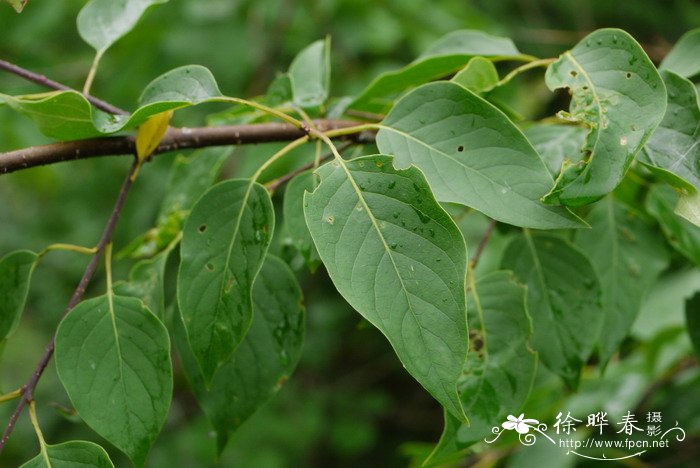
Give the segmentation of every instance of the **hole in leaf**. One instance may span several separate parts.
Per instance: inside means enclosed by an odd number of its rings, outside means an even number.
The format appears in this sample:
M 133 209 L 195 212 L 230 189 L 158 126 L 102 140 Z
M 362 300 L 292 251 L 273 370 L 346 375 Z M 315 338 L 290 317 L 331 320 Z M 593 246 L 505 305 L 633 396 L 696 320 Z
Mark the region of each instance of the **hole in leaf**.
M 202 224 L 204 225 L 199 226 L 198 230 L 200 233 L 204 233 L 207 229 L 208 226 L 206 224 Z
M 205 266 L 208 271 L 213 272 L 214 270 L 214 265 L 210 263 L 207 263 Z
M 570 74 L 572 77 L 576 77 L 578 73 L 574 70 L 572 70 L 571 69 Z
M 631 78 L 632 74 L 629 72 L 626 73 L 626 78 L 629 79 Z
M 462 146 L 460 145 L 457 149 L 458 152 L 463 152 L 464 150 L 464 146 Z
M 588 86 L 583 86 L 582 89 L 584 90 L 588 90 Z

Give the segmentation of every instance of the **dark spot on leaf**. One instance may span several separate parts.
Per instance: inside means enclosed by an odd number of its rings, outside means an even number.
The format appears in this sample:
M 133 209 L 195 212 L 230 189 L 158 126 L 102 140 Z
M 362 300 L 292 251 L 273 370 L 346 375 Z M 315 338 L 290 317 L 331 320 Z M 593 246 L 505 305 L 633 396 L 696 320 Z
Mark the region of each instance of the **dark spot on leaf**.
M 204 225 L 199 226 L 198 230 L 200 233 L 204 233 L 207 229 L 208 226 L 206 224 L 202 224 Z
M 462 146 L 460 145 L 457 149 L 458 152 L 463 152 L 464 150 L 464 146 Z
M 207 263 L 205 266 L 208 271 L 213 272 L 214 270 L 214 265 L 210 263 Z
M 570 74 L 572 77 L 576 77 L 578 73 L 574 70 L 572 70 L 571 69 Z
M 626 78 L 629 79 L 631 78 L 632 74 L 629 72 L 626 73 Z

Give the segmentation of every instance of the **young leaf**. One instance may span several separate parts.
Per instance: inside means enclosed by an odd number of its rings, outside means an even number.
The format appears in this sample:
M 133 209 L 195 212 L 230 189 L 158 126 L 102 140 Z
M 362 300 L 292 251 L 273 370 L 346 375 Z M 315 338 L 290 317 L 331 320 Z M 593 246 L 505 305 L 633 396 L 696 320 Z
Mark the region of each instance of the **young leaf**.
M 9 337 L 17 327 L 24 309 L 32 274 L 38 260 L 37 254 L 26 250 L 20 250 L 5 255 L 0 261 L 0 344 Z
M 665 185 L 655 185 L 648 192 L 645 205 L 647 212 L 653 216 L 659 223 L 669 244 L 680 253 L 696 264 L 700 266 L 700 228 L 682 217 L 673 212 L 678 202 L 679 196 L 673 189 Z
M 295 246 L 303 257 L 309 269 L 314 272 L 320 264 L 320 259 L 304 217 L 304 203 L 303 199 L 305 191 L 313 192 L 317 185 L 316 177 L 312 172 L 308 171 L 298 175 L 289 182 L 284 193 L 284 200 L 283 209 L 284 219 L 289 233 Z
M 253 414 L 276 394 L 295 369 L 301 353 L 304 331 L 304 311 L 301 291 L 293 274 L 283 261 L 268 255 L 253 286 L 253 302 L 254 316 L 249 332 L 234 353 L 222 366 L 214 378 L 208 391 L 199 371 L 199 366 L 187 343 L 184 327 L 179 317 L 174 317 L 175 327 L 174 339 L 187 377 L 199 402 L 218 434 L 218 451 L 222 452 L 230 436 Z
M 547 203 L 577 206 L 592 203 L 611 191 L 619 184 L 633 160 L 662 119 L 666 106 L 666 99 L 664 85 L 656 69 L 638 43 L 626 32 L 616 29 L 601 29 L 588 35 L 571 50 L 561 55 L 559 59 L 548 67 L 545 77 L 546 84 L 552 90 L 568 87 L 572 93 L 569 118 L 579 121 L 590 128 L 583 150 L 587 155 L 580 163 L 563 168 L 554 187 L 544 199 Z
M 591 260 L 598 274 L 603 290 L 604 319 L 599 341 L 599 353 L 602 361 L 607 362 L 625 337 L 639 312 L 642 300 L 651 285 L 668 264 L 668 258 L 664 243 L 646 222 L 608 196 L 594 206 L 586 219 L 593 229 L 577 231 L 575 242 Z
M 451 81 L 456 83 L 475 93 L 480 93 L 488 91 L 492 89 L 497 85 L 499 78 L 496 68 L 492 61 L 482 57 L 478 56 L 470 59 L 466 66 L 455 75 Z
M 46 453 L 37 455 L 36 457 L 23 464 L 20 468 L 73 468 L 77 467 L 96 468 L 113 468 L 114 466 L 105 450 L 100 446 L 94 443 L 85 441 L 71 441 L 55 445 L 46 445 Z
M 472 57 L 478 56 L 487 57 L 492 60 L 522 59 L 527 57 L 521 54 L 510 39 L 489 35 L 480 31 L 470 30 L 460 30 L 447 34 L 430 47 L 413 62 L 399 70 L 383 73 L 371 82 L 348 107 L 362 111 L 382 113 L 389 107 L 394 97 L 400 92 L 446 76 L 458 70 L 467 64 Z
M 28 0 L 4 0 L 11 5 L 14 10 L 18 13 L 22 12 Z
M 171 110 L 156 114 L 148 118 L 139 128 L 136 138 L 136 151 L 139 161 L 143 161 L 153 153 L 160 143 L 167 130 L 174 111 Z
M 700 291 L 693 296 L 693 297 L 686 300 L 685 305 L 685 309 L 687 329 L 694 347 L 696 355 L 700 357 Z
M 288 75 L 290 80 L 294 102 L 304 108 L 322 106 L 328 97 L 330 84 L 330 36 L 323 40 L 318 40 L 301 51 L 295 58 L 290 66 Z
M 668 94 L 668 104 L 664 118 L 645 146 L 640 156 L 640 160 L 655 173 L 672 185 L 689 192 L 700 191 L 700 108 L 698 104 L 698 93 L 694 85 L 688 80 L 669 71 L 660 71 Z
M 700 73 L 700 27 L 685 33 L 678 41 L 662 61 L 659 68 L 663 70 L 668 70 L 686 78 L 692 78 Z
M 513 240 L 504 253 L 501 266 L 514 272 L 519 281 L 527 285 L 528 305 L 534 328 L 532 346 L 537 352 L 542 362 L 551 370 L 562 377 L 571 388 L 577 387 L 581 369 L 592 353 L 600 333 L 603 317 L 602 291 L 598 276 L 590 260 L 579 250 L 562 238 L 546 235 L 534 235 L 526 230 L 524 234 Z
M 572 125 L 552 125 L 539 124 L 528 127 L 524 131 L 525 135 L 543 159 L 551 175 L 555 177 L 559 174 L 563 166 L 578 163 L 584 156 L 582 149 L 585 141 L 586 133 L 584 128 Z
M 524 403 L 530 391 L 536 370 L 537 357 L 528 344 L 532 330 L 526 306 L 526 290 L 515 282 L 511 272 L 500 271 L 489 274 L 477 280 L 475 285 L 468 290 L 468 314 L 470 334 L 470 352 L 458 387 L 463 406 L 469 415 L 469 424 L 464 424 L 449 414 L 445 413 L 445 428 L 439 442 L 424 464 L 438 463 L 478 442 L 491 433 L 491 428 L 501 423 L 510 414 L 516 414 Z
M 143 466 L 149 449 L 163 426 L 169 409 L 173 386 L 168 333 L 163 325 L 139 299 L 109 294 L 85 301 L 76 306 L 59 325 L 56 336 L 56 365 L 59 377 L 80 417 L 95 431 L 129 456 L 135 466 Z
M 31 118 L 42 132 L 47 136 L 61 140 L 79 139 L 109 134 L 139 126 L 150 117 L 160 113 L 209 101 L 215 101 L 222 96 L 210 71 L 203 67 L 191 65 L 174 69 L 153 80 L 145 89 L 139 101 L 141 106 L 133 114 L 122 116 L 111 115 L 92 107 L 83 95 L 75 91 L 59 91 L 19 96 L 11 96 L 0 93 L 0 101 Z
M 324 165 L 316 171 L 321 180 L 315 191 L 304 196 L 306 221 L 321 258 L 336 288 L 349 303 L 387 337 L 406 369 L 457 419 L 466 420 L 455 386 L 464 365 L 467 348 L 466 312 L 464 285 L 466 270 L 466 249 L 462 235 L 451 219 L 435 200 L 425 179 L 418 169 L 397 170 L 393 166 L 393 158 L 385 155 L 373 155 L 341 163 L 337 161 Z
M 236 179 L 222 182 L 209 189 L 194 206 L 184 226 L 181 248 L 181 262 L 178 275 L 177 291 L 178 303 L 187 332 L 190 345 L 202 370 L 205 381 L 209 384 L 218 368 L 228 359 L 247 333 L 252 317 L 251 294 L 254 280 L 261 267 L 269 246 L 274 228 L 274 213 L 269 194 L 263 186 L 251 180 Z
M 149 6 L 167 2 L 169 0 L 91 0 L 80 11 L 77 18 L 77 25 L 80 36 L 99 53 L 102 53 L 121 37 L 130 32 Z
M 544 205 L 539 200 L 552 187 L 553 180 L 542 160 L 520 130 L 499 110 L 483 99 L 457 84 L 448 82 L 436 82 L 419 87 L 400 100 L 386 117 L 377 136 L 377 144 L 381 152 L 394 155 L 399 166 L 404 167 L 414 164 L 423 171 L 437 199 L 443 202 L 454 202 L 472 207 L 497 220 L 514 225 L 545 229 L 583 227 L 583 222 L 565 208 Z

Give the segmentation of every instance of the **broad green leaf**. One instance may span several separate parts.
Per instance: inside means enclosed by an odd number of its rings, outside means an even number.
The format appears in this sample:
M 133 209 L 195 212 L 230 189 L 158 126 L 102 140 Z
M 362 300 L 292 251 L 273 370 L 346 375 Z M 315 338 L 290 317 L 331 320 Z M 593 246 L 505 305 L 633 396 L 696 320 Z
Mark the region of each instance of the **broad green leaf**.
M 59 325 L 56 335 L 56 365 L 59 377 L 80 417 L 95 431 L 129 456 L 135 466 L 143 466 L 149 449 L 163 426 L 170 406 L 173 382 L 168 333 L 163 325 L 140 300 L 128 297 L 105 295 L 79 303 Z
M 291 82 L 292 93 L 294 102 L 303 108 L 323 105 L 328 97 L 330 84 L 330 36 L 324 40 L 318 40 L 301 51 L 295 58 L 290 66 L 288 75 Z
M 157 114 L 205 102 L 224 100 L 211 73 L 204 67 L 192 65 L 174 69 L 158 77 L 146 87 L 140 99 L 140 106 L 133 114 L 122 116 L 108 114 L 92 107 L 83 95 L 75 91 L 60 91 L 20 96 L 12 96 L 0 94 L 0 99 L 16 110 L 31 118 L 45 135 L 61 140 L 81 139 L 113 133 L 127 129 L 138 127 L 150 117 Z
M 679 196 L 672 188 L 665 185 L 655 185 L 648 192 L 645 205 L 646 209 L 659 223 L 669 244 L 680 253 L 696 264 L 700 266 L 700 228 L 682 217 L 673 212 L 678 202 Z
M 4 0 L 11 5 L 14 10 L 18 13 L 22 12 L 28 0 Z
M 230 147 L 212 147 L 198 150 L 188 155 L 179 154 L 173 162 L 155 227 L 141 235 L 120 251 L 119 256 L 130 256 L 134 258 L 150 258 L 167 248 L 179 234 L 190 209 L 195 202 L 215 181 L 223 164 L 232 151 Z
M 603 290 L 604 321 L 599 339 L 599 353 L 602 361 L 607 362 L 626 336 L 639 312 L 645 293 L 668 264 L 668 258 L 664 242 L 646 221 L 616 202 L 609 196 L 594 205 L 586 219 L 593 229 L 577 231 L 576 243 L 591 260 L 598 274 Z
M 659 69 L 669 70 L 688 79 L 700 74 L 700 27 L 685 33 L 661 62 Z
M 102 53 L 121 37 L 131 31 L 145 11 L 150 6 L 167 2 L 169 0 L 91 0 L 80 11 L 77 18 L 77 25 L 80 36 L 99 53 Z
M 304 331 L 304 311 L 301 291 L 293 274 L 283 261 L 268 255 L 253 286 L 253 302 L 254 316 L 249 332 L 234 353 L 223 365 L 214 378 L 208 391 L 199 371 L 197 362 L 188 346 L 184 328 L 179 317 L 175 317 L 175 341 L 188 379 L 193 388 L 196 397 L 217 432 L 219 452 L 223 451 L 229 437 L 253 414 L 276 394 L 295 369 L 301 353 Z
M 321 258 L 336 288 L 352 306 L 387 337 L 407 371 L 436 398 L 450 414 L 461 420 L 466 420 L 456 389 L 467 352 L 467 333 L 464 283 L 466 272 L 466 249 L 462 235 L 452 220 L 434 198 L 424 177 L 418 169 L 397 170 L 393 166 L 393 158 L 385 155 L 373 155 L 352 160 L 346 163 L 335 161 L 316 170 L 321 179 L 315 191 L 304 196 L 306 221 Z
M 564 165 L 576 164 L 583 158 L 585 154 L 582 150 L 585 140 L 586 131 L 581 127 L 570 125 L 562 125 L 554 124 L 550 125 L 542 124 L 538 124 L 529 127 L 524 130 L 525 135 L 545 162 L 550 173 L 554 178 L 558 175 Z
M 486 57 L 492 60 L 504 60 L 509 59 L 522 60 L 528 58 L 520 53 L 510 39 L 489 35 L 480 31 L 470 30 L 462 30 L 449 33 L 440 39 L 410 64 L 398 70 L 383 73 L 371 82 L 349 106 L 350 108 L 363 111 L 383 113 L 391 104 L 395 96 L 399 93 L 430 81 L 442 78 L 457 71 L 466 65 L 472 57 L 479 56 Z
M 252 317 L 251 295 L 253 283 L 266 255 L 274 228 L 274 213 L 269 194 L 263 186 L 251 180 L 234 179 L 222 182 L 209 189 L 195 204 L 185 224 L 180 252 L 181 260 L 177 283 L 178 303 L 187 332 L 190 345 L 200 365 L 206 382 L 210 383 L 216 371 L 231 355 L 247 333 Z
M 686 300 L 685 305 L 686 319 L 687 329 L 694 347 L 696 355 L 700 356 L 700 292 L 697 292 L 691 299 Z
M 40 454 L 24 464 L 19 468 L 113 468 L 113 464 L 110 459 L 106 451 L 100 446 L 94 443 L 85 441 L 71 441 L 55 445 L 46 445 L 46 454 Z
M 543 363 L 551 370 L 562 377 L 570 387 L 576 388 L 582 367 L 591 355 L 600 333 L 603 320 L 602 290 L 598 276 L 590 260 L 578 249 L 562 238 L 546 235 L 534 235 L 526 230 L 524 235 L 517 237 L 507 248 L 502 260 L 502 268 L 512 270 L 520 282 L 527 285 L 528 307 L 532 320 L 534 331 L 532 345 Z
M 698 104 L 698 94 L 694 85 L 688 80 L 668 71 L 662 71 L 661 75 L 667 88 L 668 104 L 664 118 L 645 146 L 640 156 L 640 160 L 663 179 L 681 189 L 691 192 L 700 190 L 700 108 Z
M 464 424 L 449 414 L 445 414 L 445 427 L 441 439 L 425 464 L 437 463 L 467 448 L 490 434 L 492 427 L 500 424 L 510 414 L 517 414 L 529 394 L 535 374 L 537 357 L 528 344 L 532 331 L 526 305 L 526 289 L 516 283 L 511 272 L 499 271 L 489 274 L 477 280 L 473 288 L 468 289 L 468 316 L 470 335 L 470 352 L 458 388 L 464 409 L 469 415 L 469 424 Z
M 0 261 L 0 343 L 6 339 L 16 330 L 25 306 L 32 274 L 39 258 L 36 253 L 26 250 L 20 250 L 5 255 Z
M 545 82 L 551 90 L 569 87 L 572 97 L 568 118 L 586 125 L 589 129 L 583 151 L 587 154 L 580 162 L 563 168 L 553 189 L 544 199 L 547 203 L 577 206 L 594 202 L 613 190 L 620 182 L 634 159 L 662 119 L 666 108 L 666 92 L 661 77 L 639 44 L 626 32 L 616 29 L 601 29 L 588 35 L 572 49 L 561 55 L 558 60 L 549 66 L 545 75 Z
M 317 183 L 315 175 L 309 171 L 298 175 L 289 182 L 284 193 L 283 211 L 288 233 L 291 237 L 294 245 L 301 254 L 310 270 L 314 272 L 320 264 L 320 259 L 304 217 L 304 203 L 303 199 L 305 191 L 312 192 L 316 189 Z
M 541 158 L 519 129 L 500 111 L 488 102 L 455 83 L 439 82 L 419 87 L 400 100 L 385 119 L 377 136 L 377 144 L 381 152 L 394 155 L 399 166 L 404 167 L 414 164 L 423 171 L 437 199 L 442 202 L 455 202 L 475 208 L 490 217 L 509 224 L 543 229 L 580 227 L 585 225 L 565 208 L 544 205 L 539 200 L 552 187 L 553 180 Z
M 471 58 L 466 66 L 455 75 L 451 80 L 456 83 L 475 93 L 480 93 L 491 90 L 497 85 L 499 78 L 496 68 L 492 61 L 480 56 Z
M 700 227 L 700 191 L 692 194 L 683 195 L 679 198 L 678 203 L 674 211 L 676 214 L 684 218 L 695 225 Z

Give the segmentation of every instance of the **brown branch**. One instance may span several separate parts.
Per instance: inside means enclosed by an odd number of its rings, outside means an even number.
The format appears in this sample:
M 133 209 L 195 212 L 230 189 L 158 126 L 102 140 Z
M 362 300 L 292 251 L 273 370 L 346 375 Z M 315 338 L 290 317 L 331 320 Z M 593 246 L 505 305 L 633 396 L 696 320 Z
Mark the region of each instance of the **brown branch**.
M 483 234 L 481 239 L 473 256 L 470 262 L 470 266 L 472 269 L 475 268 L 484 250 L 488 243 L 496 225 L 496 220 L 491 220 L 487 228 Z
M 11 63 L 0 59 L 0 68 L 32 82 L 51 89 L 65 91 L 77 91 L 68 86 L 50 79 L 45 76 L 30 71 Z M 89 94 L 81 93 L 85 98 L 97 108 L 111 114 L 128 114 L 128 112 L 113 105 L 99 99 Z
M 305 135 L 305 131 L 285 123 L 263 123 L 257 124 L 191 128 L 171 128 L 153 155 L 157 154 L 185 149 L 294 140 Z M 113 155 L 135 155 L 135 139 L 131 136 L 113 136 L 55 143 L 21 149 L 0 154 L 0 174 L 8 173 L 32 167 L 66 161 Z M 317 120 L 314 124 L 322 131 L 356 126 L 358 122 L 342 120 Z M 365 132 L 345 137 L 357 142 L 373 141 L 373 134 Z
M 63 318 L 80 302 L 99 264 L 102 253 L 111 240 L 115 227 L 124 205 L 129 191 L 133 184 L 133 179 L 139 166 L 135 161 L 131 170 L 124 181 L 112 212 L 101 237 L 97 245 L 96 250 L 87 267 L 73 295 L 65 308 Z M 0 454 L 4 448 L 25 406 L 33 400 L 34 392 L 39 381 L 54 352 L 55 346 L 55 335 L 53 335 L 40 361 L 29 380 L 21 389 L 22 394 L 15 410 L 10 418 L 0 441 Z

